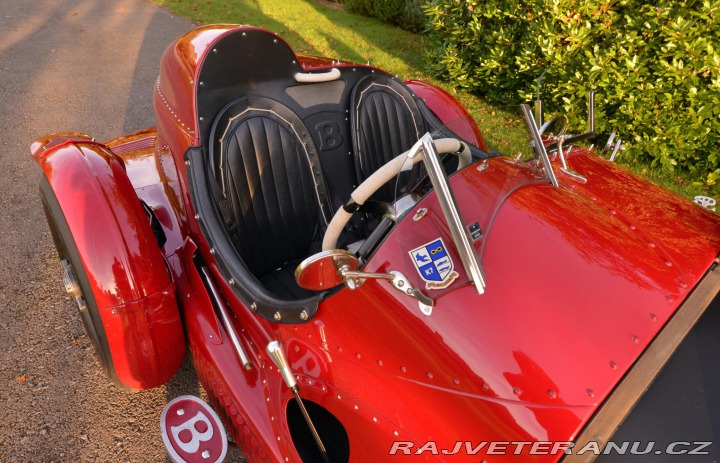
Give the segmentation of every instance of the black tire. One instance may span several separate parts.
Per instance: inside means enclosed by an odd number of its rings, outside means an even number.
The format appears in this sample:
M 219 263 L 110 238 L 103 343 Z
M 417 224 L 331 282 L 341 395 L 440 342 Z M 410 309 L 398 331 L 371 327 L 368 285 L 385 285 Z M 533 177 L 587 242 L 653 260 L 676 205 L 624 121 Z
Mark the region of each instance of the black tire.
M 54 192 L 46 177 L 43 175 L 40 182 L 40 194 L 47 221 L 61 262 L 65 260 L 69 263 L 85 303 L 85 310 L 81 309 L 78 303 L 78 310 L 88 336 L 91 340 L 96 354 L 108 378 L 115 384 L 124 389 L 128 388 L 118 379 L 100 314 L 92 292 L 90 283 L 80 258 L 78 250 L 64 215 Z

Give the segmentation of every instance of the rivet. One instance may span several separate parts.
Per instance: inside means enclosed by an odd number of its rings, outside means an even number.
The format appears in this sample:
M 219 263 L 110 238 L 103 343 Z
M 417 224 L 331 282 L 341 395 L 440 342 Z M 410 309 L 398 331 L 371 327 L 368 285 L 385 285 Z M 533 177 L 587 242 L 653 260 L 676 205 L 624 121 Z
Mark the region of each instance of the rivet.
M 378 367 L 379 366 L 383 366 L 383 364 L 382 360 L 377 360 Z
M 636 226 L 632 224 L 629 227 L 630 230 L 636 230 Z
M 357 353 L 355 354 L 356 358 L 360 359 L 361 358 L 361 354 L 359 353 Z
M 190 80 L 190 85 L 193 85 L 194 84 L 194 80 Z
M 210 252 L 213 256 L 214 255 L 216 251 L 215 252 L 215 248 L 210 248 Z
M 413 221 L 417 221 L 416 222 L 423 218 L 427 213 L 429 211 L 425 208 L 421 208 L 417 210 L 413 217 Z
M 453 381 L 453 382 L 455 385 L 459 385 L 460 384 L 460 380 L 458 378 L 454 378 Z
M 118 314 L 117 309 L 112 309 L 111 313 L 113 314 L 117 314 L 117 312 Z
M 210 451 L 206 449 L 201 454 L 201 455 L 204 459 L 208 459 L 211 455 L 211 453 Z
M 203 81 L 202 80 L 199 84 L 200 86 L 204 86 L 205 85 Z
M 490 390 L 490 387 L 488 383 L 484 382 L 482 385 L 482 389 L 488 391 L 486 390 Z
M 273 43 L 277 43 L 278 42 L 276 38 L 275 40 L 274 38 Z
M 168 295 L 168 291 L 163 291 L 163 295 Z
M 395 437 L 396 435 L 396 437 L 400 435 L 399 434 L 398 431 L 394 431 L 393 433 Z
M 196 220 L 199 220 L 200 218 L 199 214 L 195 214 L 194 217 Z
M 587 397 L 591 397 L 591 399 L 595 395 L 593 390 L 588 388 L 586 391 L 586 394 L 589 396 Z
M 235 280 L 231 278 L 228 282 L 230 286 L 234 286 L 235 284 Z
M 614 361 L 610 361 L 609 366 L 610 364 L 611 369 L 615 370 L 616 368 L 617 370 L 617 363 Z
M 186 166 L 190 166 L 190 161 L 188 160 L 185 161 Z
M 687 284 L 684 280 L 678 280 L 679 285 L 683 288 L 687 288 L 688 285 Z
M 275 312 L 275 314 L 273 316 L 274 320 L 279 321 L 283 318 L 279 312 Z
M 257 304 L 254 302 L 250 304 L 252 305 L 250 306 L 251 310 L 256 311 L 257 309 Z
M 652 242 L 648 242 L 648 246 L 651 248 L 654 248 L 655 246 L 656 245 Z
M 407 372 L 407 368 L 405 366 L 401 366 L 400 369 L 403 373 L 406 373 Z
M 181 416 L 184 415 L 185 411 L 183 408 L 179 408 L 177 411 L 177 415 Z
M 636 335 L 632 335 L 631 338 L 632 342 L 634 343 L 638 343 L 638 337 Z
M 613 209 L 612 209 L 609 211 L 611 215 L 616 215 L 617 212 Z
M 212 53 L 218 53 L 218 51 L 215 47 L 212 51 L 214 52 Z
M 433 373 L 431 372 L 427 372 L 426 375 L 428 379 L 433 379 L 434 377 Z
M 281 439 L 281 437 L 279 436 L 277 436 L 277 441 L 280 441 Z
M 518 396 L 522 394 L 522 389 L 518 387 L 514 387 L 513 389 L 513 393 Z
M 653 313 L 652 312 L 648 315 L 650 315 L 651 320 L 655 321 L 657 320 L 657 316 Z
M 375 417 L 373 417 L 373 420 L 376 424 L 378 421 L 379 420 Z
M 292 64 L 296 64 L 296 60 L 294 60 L 293 59 Z
M 307 314 L 306 310 L 302 310 L 302 312 L 300 314 L 300 319 L 303 320 L 307 320 L 308 318 L 308 312 Z
M 551 399 L 555 399 L 557 396 L 557 392 L 551 389 L 547 391 L 548 397 Z
M 338 400 L 341 400 L 341 395 L 338 394 L 337 397 Z
M 242 36 L 246 36 L 247 35 L 245 31 L 244 33 L 243 31 Z
M 665 265 L 669 267 L 673 266 L 672 265 L 672 263 L 670 261 L 666 260 L 665 261 Z
M 204 117 L 201 116 L 199 119 L 200 121 L 204 121 Z

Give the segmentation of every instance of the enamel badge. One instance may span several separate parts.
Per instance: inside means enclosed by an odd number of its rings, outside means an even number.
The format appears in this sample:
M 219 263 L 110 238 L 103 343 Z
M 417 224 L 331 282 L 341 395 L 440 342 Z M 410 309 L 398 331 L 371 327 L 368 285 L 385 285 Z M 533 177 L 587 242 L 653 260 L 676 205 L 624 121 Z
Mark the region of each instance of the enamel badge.
M 422 279 L 426 282 L 426 289 L 442 289 L 447 287 L 458 277 L 458 273 L 454 271 L 454 265 L 442 239 L 438 238 L 415 249 L 409 252 L 415 266 Z

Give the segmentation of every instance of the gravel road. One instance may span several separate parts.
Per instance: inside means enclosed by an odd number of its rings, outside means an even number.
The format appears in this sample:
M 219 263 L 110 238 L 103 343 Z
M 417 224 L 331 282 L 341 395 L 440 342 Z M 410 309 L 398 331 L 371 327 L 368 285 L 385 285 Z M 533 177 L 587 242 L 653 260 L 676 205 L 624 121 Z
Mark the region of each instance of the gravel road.
M 0 380 L 0 462 L 167 462 L 159 428 L 159 417 L 166 402 L 181 394 L 203 394 L 189 361 L 166 387 L 131 394 L 115 388 L 104 377 L 73 303 L 66 297 L 60 278 L 60 267 L 43 214 L 38 194 L 39 169 L 29 155 L 29 145 L 42 134 L 63 131 L 85 132 L 103 141 L 153 124 L 151 93 L 162 53 L 173 40 L 193 25 L 144 0 L 0 0 L 0 169 Z M 239 453 L 233 450 L 225 461 L 241 461 Z

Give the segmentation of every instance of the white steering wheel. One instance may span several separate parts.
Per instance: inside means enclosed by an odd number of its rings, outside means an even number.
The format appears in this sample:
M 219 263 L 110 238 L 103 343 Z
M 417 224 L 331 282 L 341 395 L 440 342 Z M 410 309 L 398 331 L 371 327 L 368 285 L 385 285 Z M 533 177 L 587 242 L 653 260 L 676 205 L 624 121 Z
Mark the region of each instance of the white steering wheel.
M 403 168 L 415 164 L 425 155 L 421 149 L 418 154 L 412 158 L 408 158 L 408 151 L 394 158 L 376 171 L 364 181 L 352 192 L 351 197 L 356 206 L 355 210 L 362 205 L 381 187 L 400 173 Z M 348 211 L 343 207 L 338 210 L 333 217 L 325 233 L 322 244 L 322 251 L 335 249 L 342 230 L 349 221 L 354 211 Z M 453 138 L 444 138 L 433 141 L 438 154 L 455 153 L 459 158 L 458 171 L 470 164 L 472 160 L 470 149 L 465 143 Z

